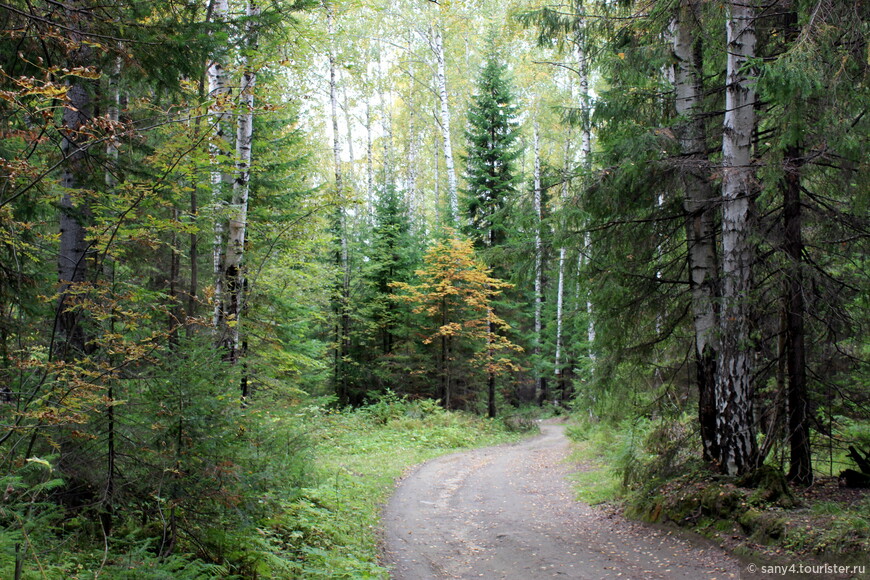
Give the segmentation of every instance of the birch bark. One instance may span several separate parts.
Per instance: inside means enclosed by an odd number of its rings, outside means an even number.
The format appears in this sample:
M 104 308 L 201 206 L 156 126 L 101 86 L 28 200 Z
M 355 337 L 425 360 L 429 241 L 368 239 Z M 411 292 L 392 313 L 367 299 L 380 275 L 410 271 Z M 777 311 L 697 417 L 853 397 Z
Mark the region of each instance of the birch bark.
M 237 117 L 235 152 L 236 156 L 235 177 L 233 183 L 233 191 L 228 224 L 226 257 L 223 271 L 229 303 L 227 310 L 228 318 L 233 322 L 229 325 L 228 350 L 228 359 L 234 363 L 238 361 L 241 351 L 241 326 L 244 306 L 246 281 L 243 266 L 248 208 L 250 174 L 252 153 L 254 97 L 254 91 L 256 80 L 256 71 L 251 62 L 251 55 L 257 46 L 256 18 L 260 15 L 259 6 L 252 0 L 246 6 L 246 48 L 243 52 L 241 64 L 243 72 L 239 96 L 239 105 L 240 111 Z
M 366 212 L 369 219 L 373 221 L 374 209 L 374 179 L 373 156 L 372 125 L 371 102 L 370 97 L 366 103 L 366 197 Z
M 755 126 L 755 93 L 746 71 L 748 60 L 754 56 L 756 40 L 754 24 L 755 12 L 753 3 L 742 0 L 733 0 L 728 3 L 726 105 L 723 135 L 722 203 L 723 207 L 722 228 L 723 288 L 720 328 L 722 338 L 720 363 L 716 386 L 717 436 L 721 468 L 728 474 L 741 474 L 753 468 L 756 454 L 751 393 L 751 374 L 750 301 L 752 259 L 750 209 L 754 177 L 751 155 L 752 136 Z
M 592 136 L 591 124 L 592 106 L 589 88 L 589 60 L 586 48 L 587 44 L 585 11 L 583 5 L 583 0 L 576 0 L 575 10 L 578 20 L 575 36 L 575 42 L 578 65 L 579 95 L 581 107 L 581 128 L 579 153 L 581 168 L 587 173 L 591 168 Z M 587 290 L 585 299 L 587 319 L 587 341 L 589 345 L 589 358 L 595 360 L 594 344 L 596 336 L 591 296 L 591 292 Z M 582 266 L 583 256 L 591 254 L 591 236 L 587 230 L 584 234 L 583 248 L 578 257 L 578 266 Z
M 445 67 L 445 56 L 442 33 L 438 26 L 433 26 L 431 36 L 431 45 L 436 61 L 436 86 L 439 97 L 440 107 L 440 128 L 442 135 L 445 165 L 448 183 L 448 194 L 449 213 L 452 227 L 458 227 L 459 221 L 459 215 L 457 191 L 457 182 L 450 130 L 450 113 L 448 100 L 447 83 Z
M 564 303 L 565 272 L 567 249 L 562 245 L 559 249 L 558 274 L 556 300 L 556 331 L 554 365 L 555 380 L 558 384 L 561 400 L 565 402 L 568 398 L 568 388 L 567 381 L 562 370 L 562 360 Z M 564 148 L 564 162 L 560 197 L 563 208 L 568 197 L 569 183 L 569 171 L 571 144 L 570 128 L 566 136 Z
M 227 102 L 230 94 L 226 78 L 226 64 L 220 56 L 212 59 L 207 68 L 209 97 L 213 100 L 209 110 L 212 125 L 213 137 L 210 144 L 210 152 L 212 167 L 210 178 L 212 193 L 212 202 L 215 208 L 216 216 L 214 221 L 213 252 L 214 299 L 213 324 L 219 344 L 225 340 L 225 306 L 223 270 L 224 252 L 224 234 L 223 208 L 225 203 L 224 194 L 224 185 L 229 179 L 222 167 L 221 157 L 226 155 L 229 150 L 228 137 L 225 132 Z M 229 13 L 228 0 L 214 0 L 213 5 L 214 22 L 225 23 Z
M 714 399 L 718 351 L 717 340 L 717 310 L 718 280 L 714 215 L 714 190 L 705 172 L 707 164 L 705 128 L 701 113 L 702 85 L 701 38 L 698 24 L 700 5 L 699 0 L 682 0 L 671 25 L 674 61 L 675 110 L 678 116 L 684 119 L 676 129 L 682 157 L 680 176 L 686 220 L 687 255 L 692 306 L 695 343 L 694 354 L 699 401 L 698 409 L 704 459 L 711 461 L 718 457 L 716 437 L 716 407 Z
M 539 124 L 535 121 L 533 135 L 534 164 L 533 169 L 533 200 L 535 215 L 535 275 L 534 286 L 535 296 L 534 319 L 535 344 L 534 351 L 537 359 L 541 357 L 543 335 L 542 309 L 543 303 L 543 254 L 542 229 L 542 204 Z M 540 404 L 544 403 L 549 396 L 547 389 L 547 383 L 542 371 L 539 368 L 536 372 L 535 383 L 536 397 Z

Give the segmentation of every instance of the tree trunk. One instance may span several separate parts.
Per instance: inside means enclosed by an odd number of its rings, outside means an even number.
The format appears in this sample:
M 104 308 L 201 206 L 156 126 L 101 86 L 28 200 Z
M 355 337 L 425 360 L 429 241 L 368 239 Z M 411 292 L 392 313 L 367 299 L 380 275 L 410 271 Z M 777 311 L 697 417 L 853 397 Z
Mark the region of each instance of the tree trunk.
M 535 121 L 533 137 L 534 160 L 533 179 L 534 183 L 533 190 L 533 201 L 536 221 L 535 228 L 535 271 L 534 288 L 535 296 L 534 319 L 535 344 L 534 351 L 536 358 L 536 364 L 540 364 L 540 359 L 542 351 L 543 333 L 542 307 L 543 303 L 543 256 L 542 227 L 542 201 L 540 155 L 539 126 Z M 549 397 L 546 380 L 541 369 L 537 368 L 535 372 L 535 390 L 538 403 L 543 405 Z
M 213 324 L 218 344 L 223 344 L 226 339 L 226 318 L 224 288 L 224 238 L 225 232 L 223 210 L 225 203 L 225 185 L 229 179 L 221 164 L 220 157 L 229 153 L 228 136 L 225 131 L 227 113 L 226 109 L 230 93 L 226 80 L 226 64 L 216 57 L 209 64 L 207 71 L 209 95 L 213 102 L 209 110 L 214 134 L 210 147 L 210 154 L 212 158 L 211 184 L 212 192 L 212 202 L 215 208 L 216 215 L 214 223 L 213 254 L 214 298 Z M 229 12 L 228 0 L 214 0 L 213 9 L 215 23 L 225 23 Z
M 442 333 L 440 343 L 440 359 L 441 363 L 440 376 L 440 389 L 439 396 L 445 409 L 450 409 L 451 401 L 451 391 L 449 367 L 450 367 L 449 359 L 450 353 L 449 336 Z M 441 325 L 444 326 L 449 322 L 449 315 L 446 297 L 441 300 Z
M 559 389 L 561 401 L 565 402 L 568 398 L 568 382 L 562 368 L 562 360 L 563 334 L 565 273 L 567 250 L 562 245 L 559 249 L 558 276 L 556 298 L 556 330 L 554 368 L 555 379 Z M 565 139 L 564 154 L 564 163 L 560 197 L 563 210 L 568 197 L 569 185 L 569 171 L 571 140 L 570 127 Z
M 700 107 L 703 94 L 701 37 L 698 25 L 700 2 L 696 0 L 682 0 L 671 26 L 675 64 L 674 68 L 675 106 L 677 115 L 685 119 L 677 128 L 684 169 L 680 173 L 686 224 L 687 255 L 694 330 L 696 381 L 699 394 L 698 412 L 704 460 L 712 461 L 719 457 L 716 439 L 716 407 L 714 399 L 718 350 L 716 343 L 717 330 L 718 268 L 716 256 L 716 237 L 714 223 L 714 190 L 708 178 L 705 129 Z
M 333 226 L 338 237 L 338 246 L 335 260 L 342 274 L 335 303 L 336 322 L 335 331 L 334 371 L 335 388 L 340 404 L 345 405 L 350 402 L 344 359 L 349 351 L 349 295 L 350 289 L 347 229 L 347 218 L 341 200 L 343 193 L 343 179 L 341 165 L 341 150 L 338 120 L 338 100 L 337 95 L 334 20 L 333 5 L 325 3 L 327 15 L 327 30 L 329 38 L 328 62 L 329 66 L 329 85 L 331 120 L 333 132 L 333 156 L 336 194 L 338 199 Z
M 442 134 L 445 165 L 448 183 L 448 193 L 449 214 L 452 227 L 457 227 L 459 223 L 459 215 L 457 191 L 457 182 L 450 130 L 450 114 L 448 100 L 447 84 L 445 68 L 445 55 L 442 34 L 438 27 L 434 26 L 432 30 L 432 39 L 431 46 L 436 59 L 436 86 L 440 102 L 440 129 Z
M 91 211 L 85 195 L 79 196 L 73 193 L 83 188 L 81 181 L 87 171 L 87 133 L 83 129 L 93 116 L 92 91 L 84 78 L 69 77 L 75 79 L 67 87 L 67 100 L 62 117 L 62 136 L 61 149 L 64 159 L 61 180 L 63 191 L 59 206 L 60 210 L 59 223 L 60 228 L 58 262 L 59 294 L 57 324 L 59 335 L 64 341 L 62 352 L 65 357 L 70 351 L 84 353 L 90 348 L 82 322 L 82 310 L 74 308 L 76 286 L 86 282 L 88 273 L 87 257 L 86 224 Z M 70 66 L 88 66 L 91 49 L 82 44 L 71 53 Z M 78 12 L 70 11 L 70 17 L 76 26 L 84 26 Z M 80 42 L 79 34 L 74 34 L 73 40 Z
M 810 444 L 810 419 L 805 358 L 804 310 L 802 268 L 803 257 L 800 168 L 802 163 L 799 147 L 789 147 L 785 154 L 785 175 L 783 179 L 785 248 L 789 258 L 789 269 L 787 283 L 786 346 L 787 355 L 790 462 L 788 479 L 798 484 L 809 485 L 813 482 L 812 458 Z
M 436 223 L 440 223 L 440 219 L 443 214 L 440 213 L 442 205 L 441 200 L 441 186 L 440 182 L 441 178 L 440 173 L 440 159 L 439 150 L 436 143 L 433 142 L 433 155 L 434 159 L 433 176 L 433 192 L 435 211 L 435 219 Z
M 592 135 L 591 126 L 591 113 L 592 106 L 589 88 L 589 60 L 587 52 L 586 24 L 583 0 L 576 0 L 574 9 L 577 20 L 577 26 L 574 39 L 578 66 L 579 94 L 581 109 L 581 127 L 579 152 L 581 169 L 588 172 L 591 168 Z M 589 359 L 595 360 L 594 344 L 596 335 L 593 314 L 593 305 L 591 299 L 591 293 L 587 288 L 585 301 L 587 317 L 587 340 L 589 347 Z M 583 247 L 578 256 L 578 272 L 582 270 L 581 266 L 584 258 L 584 254 L 591 252 L 591 236 L 588 231 L 584 233 Z M 578 277 L 578 304 L 580 299 L 579 294 L 580 285 Z
M 371 116 L 371 103 L 369 98 L 366 103 L 366 197 L 366 214 L 370 220 L 374 215 L 374 180 L 373 157 L 372 135 Z
M 407 172 L 406 186 L 409 214 L 412 218 L 412 228 L 424 230 L 422 218 L 425 212 L 425 205 L 421 194 L 418 190 L 418 177 L 419 173 L 418 162 L 420 142 L 417 132 L 417 112 L 415 108 L 413 78 L 410 78 L 407 101 L 408 121 L 408 139 Z M 407 49 L 410 55 L 413 50 L 413 34 L 409 29 Z M 417 220 L 413 220 L 413 216 L 417 216 Z
M 494 370 L 490 368 L 487 371 L 487 416 L 490 418 L 496 418 L 496 391 L 495 386 L 496 376 Z M 488 307 L 487 311 L 488 317 L 487 342 L 488 354 L 488 359 L 489 365 L 492 365 L 494 360 L 494 352 L 492 345 L 496 330 L 495 325 L 492 319 L 493 313 L 492 308 Z
M 257 43 L 256 19 L 261 12 L 255 1 L 249 1 L 246 10 L 246 50 L 241 62 L 243 71 L 239 97 L 240 112 L 237 117 L 237 125 L 235 151 L 236 155 L 236 168 L 227 234 L 227 244 L 224 273 L 229 304 L 227 314 L 231 321 L 227 341 L 227 358 L 234 364 L 239 361 L 241 350 L 241 329 L 244 305 L 246 281 L 243 266 L 247 222 L 253 131 L 254 89 L 256 81 L 256 73 L 252 67 L 248 54 L 256 49 Z
M 755 126 L 755 94 L 745 69 L 755 52 L 754 9 L 752 3 L 734 0 L 728 4 L 726 106 L 723 135 L 722 201 L 723 207 L 722 230 L 723 276 L 722 309 L 720 321 L 721 341 L 721 354 L 716 390 L 718 448 L 721 469 L 729 475 L 741 474 L 755 467 L 756 450 L 751 393 L 751 367 L 750 306 L 752 258 L 750 213 L 754 174 L 751 156 L 752 137 Z
M 377 78 L 377 83 L 378 99 L 380 103 L 381 115 L 381 125 L 383 132 L 383 137 L 382 141 L 383 149 L 383 157 L 382 168 L 383 174 L 382 185 L 386 187 L 393 185 L 394 181 L 393 152 L 393 137 L 392 116 L 391 107 L 384 89 L 386 84 L 384 71 L 383 52 L 379 42 L 378 47 Z

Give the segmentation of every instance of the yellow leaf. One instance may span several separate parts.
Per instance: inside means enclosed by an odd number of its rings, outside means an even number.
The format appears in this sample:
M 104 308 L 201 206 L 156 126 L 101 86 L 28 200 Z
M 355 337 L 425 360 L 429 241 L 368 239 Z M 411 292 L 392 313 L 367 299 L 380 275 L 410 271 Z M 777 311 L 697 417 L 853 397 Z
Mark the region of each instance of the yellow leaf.
M 32 457 L 25 460 L 29 463 L 36 463 L 42 465 L 46 467 L 51 471 L 52 471 L 52 467 L 50 463 L 46 460 L 36 457 Z

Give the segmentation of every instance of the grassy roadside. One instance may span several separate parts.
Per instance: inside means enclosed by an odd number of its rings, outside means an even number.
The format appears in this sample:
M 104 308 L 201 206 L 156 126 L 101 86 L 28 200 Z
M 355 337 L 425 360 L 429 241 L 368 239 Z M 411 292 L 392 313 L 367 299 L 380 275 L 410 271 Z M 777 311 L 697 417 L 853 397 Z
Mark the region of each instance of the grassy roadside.
M 699 462 L 688 455 L 672 454 L 657 446 L 662 436 L 652 426 L 635 424 L 616 426 L 582 423 L 569 427 L 568 434 L 575 443 L 572 458 L 582 468 L 573 476 L 578 499 L 591 504 L 606 504 L 632 518 L 659 523 L 668 523 L 693 531 L 713 540 L 729 551 L 744 556 L 755 556 L 772 561 L 801 562 L 821 561 L 838 564 L 865 565 L 870 569 L 870 492 L 839 488 L 835 478 L 819 478 L 812 488 L 781 489 L 773 482 L 736 480 L 709 473 Z M 680 438 L 671 433 L 671 446 L 678 446 Z
M 331 578 L 388 578 L 388 571 L 378 564 L 379 520 L 382 507 L 392 491 L 394 483 L 408 467 L 443 454 L 463 449 L 496 444 L 521 438 L 524 434 L 500 421 L 492 421 L 466 414 L 446 412 L 432 401 L 405 402 L 395 398 L 386 399 L 354 412 L 337 412 L 314 408 L 309 409 L 304 420 L 312 426 L 311 438 L 315 448 L 315 472 L 310 485 L 302 489 L 299 496 L 285 504 L 283 512 L 275 516 L 263 530 L 264 537 L 273 547 L 274 558 L 267 573 L 278 577 Z

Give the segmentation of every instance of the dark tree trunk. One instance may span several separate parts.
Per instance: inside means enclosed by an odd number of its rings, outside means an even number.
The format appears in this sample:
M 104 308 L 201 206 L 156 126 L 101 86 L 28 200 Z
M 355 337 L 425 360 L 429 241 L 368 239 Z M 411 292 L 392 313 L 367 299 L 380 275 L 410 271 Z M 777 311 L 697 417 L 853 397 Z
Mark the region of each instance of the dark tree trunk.
M 787 282 L 786 345 L 788 384 L 788 413 L 790 460 L 788 479 L 798 484 L 807 485 L 813 483 L 813 474 L 810 442 L 809 407 L 806 372 L 802 267 L 803 246 L 801 224 L 800 169 L 801 162 L 799 148 L 788 147 L 785 157 L 785 174 L 783 179 L 785 248 L 789 258 L 789 268 Z
M 715 391 L 716 369 L 716 353 L 711 347 L 700 353 L 696 352 L 696 377 L 699 396 L 698 416 L 702 441 L 704 460 L 709 462 L 717 459 L 719 455 L 716 433 L 716 410 Z
M 495 374 L 492 370 L 488 371 L 487 392 L 488 410 L 487 414 L 489 418 L 496 418 L 495 386 Z M 496 330 L 494 323 L 490 320 L 488 324 L 489 341 L 491 342 Z M 488 358 L 491 364 L 493 359 L 493 352 L 491 348 L 490 349 Z
M 82 311 L 73 308 L 77 286 L 86 282 L 88 273 L 87 262 L 88 244 L 86 240 L 86 227 L 90 212 L 82 182 L 87 173 L 87 133 L 84 129 L 93 116 L 93 92 L 89 82 L 78 77 L 68 86 L 67 101 L 62 118 L 62 134 L 61 151 L 65 158 L 60 182 L 64 190 L 60 203 L 60 231 L 58 261 L 58 279 L 60 287 L 60 296 L 58 305 L 57 328 L 64 343 L 62 350 L 65 356 L 71 352 L 86 352 L 88 348 L 86 333 L 82 325 Z M 69 67 L 89 65 L 91 49 L 83 44 L 71 52 Z M 75 28 L 86 29 L 81 12 L 71 9 L 68 15 Z M 76 42 L 81 42 L 80 34 L 76 32 L 70 39 Z M 76 189 L 84 195 L 75 195 Z

